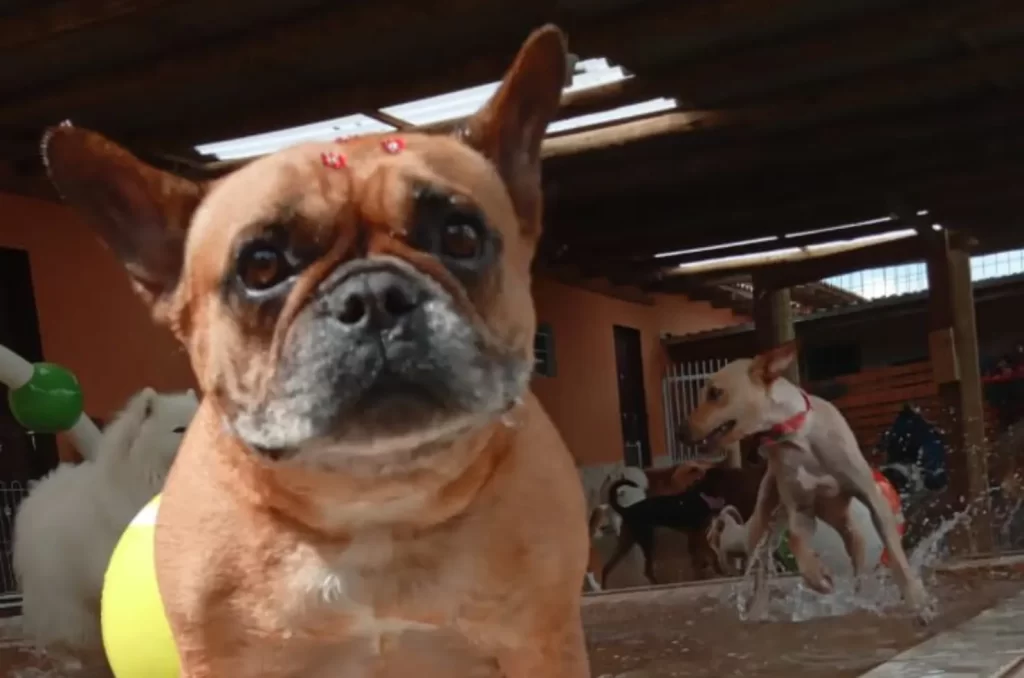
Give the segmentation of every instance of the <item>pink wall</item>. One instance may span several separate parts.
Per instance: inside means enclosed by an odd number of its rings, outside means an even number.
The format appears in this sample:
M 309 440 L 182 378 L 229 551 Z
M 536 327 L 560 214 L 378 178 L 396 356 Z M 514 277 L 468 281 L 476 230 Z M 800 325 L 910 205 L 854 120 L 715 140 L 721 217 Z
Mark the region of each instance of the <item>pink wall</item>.
M 558 426 L 570 449 L 579 462 L 587 464 L 616 462 L 623 458 L 623 444 L 620 423 L 613 331 L 614 324 L 635 328 L 641 331 L 650 440 L 654 458 L 666 454 L 661 378 L 668 361 L 660 340 L 661 333 L 682 334 L 726 326 L 749 320 L 728 310 L 717 309 L 704 302 L 695 302 L 681 296 L 654 295 L 654 306 L 633 303 L 539 278 L 533 285 L 538 321 L 550 323 L 554 335 L 556 374 L 554 378 L 534 377 L 533 388 Z
M 130 395 L 146 385 L 161 390 L 177 390 L 194 386 L 187 357 L 169 332 L 155 326 L 142 303 L 131 290 L 122 267 L 89 230 L 69 209 L 48 202 L 0 194 L 0 246 L 29 251 L 35 297 L 45 358 L 69 368 L 79 377 L 83 387 L 86 411 L 92 415 L 106 418 L 124 404 Z M 65 457 L 70 449 L 62 444 L 61 451 Z

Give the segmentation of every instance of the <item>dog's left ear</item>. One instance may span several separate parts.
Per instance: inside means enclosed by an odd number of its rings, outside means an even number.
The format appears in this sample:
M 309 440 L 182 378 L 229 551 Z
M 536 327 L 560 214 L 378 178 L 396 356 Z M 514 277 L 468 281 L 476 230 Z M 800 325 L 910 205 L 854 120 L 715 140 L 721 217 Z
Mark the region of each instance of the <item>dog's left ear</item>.
M 539 237 L 542 205 L 541 184 L 541 148 L 547 127 L 558 110 L 568 68 L 568 58 L 564 34 L 555 25 L 546 25 L 532 33 L 525 42 L 495 95 L 484 108 L 468 120 L 458 132 L 464 142 L 478 150 L 494 164 L 505 182 L 521 222 L 528 235 Z
M 755 357 L 750 369 L 753 377 L 765 384 L 770 384 L 780 377 L 792 364 L 798 353 L 798 346 L 796 341 L 790 341 L 762 353 Z

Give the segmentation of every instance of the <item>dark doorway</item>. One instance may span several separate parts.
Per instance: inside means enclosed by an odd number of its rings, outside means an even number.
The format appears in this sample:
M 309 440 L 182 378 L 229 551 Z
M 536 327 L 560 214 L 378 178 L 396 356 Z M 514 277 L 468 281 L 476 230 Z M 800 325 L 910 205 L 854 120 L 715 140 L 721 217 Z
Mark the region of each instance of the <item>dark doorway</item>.
M 615 348 L 618 389 L 625 462 L 632 466 L 649 467 L 651 463 L 651 455 L 644 381 L 641 334 L 637 329 L 615 325 L 613 329 Z
M 17 611 L 16 583 L 10 566 L 14 518 L 19 504 L 27 493 L 29 481 L 39 479 L 59 463 L 55 436 L 29 433 L 16 422 L 7 405 L 7 387 L 0 383 L 0 617 Z M 30 362 L 40 362 L 43 358 L 28 255 L 25 251 L 0 248 L 0 344 L 14 351 Z

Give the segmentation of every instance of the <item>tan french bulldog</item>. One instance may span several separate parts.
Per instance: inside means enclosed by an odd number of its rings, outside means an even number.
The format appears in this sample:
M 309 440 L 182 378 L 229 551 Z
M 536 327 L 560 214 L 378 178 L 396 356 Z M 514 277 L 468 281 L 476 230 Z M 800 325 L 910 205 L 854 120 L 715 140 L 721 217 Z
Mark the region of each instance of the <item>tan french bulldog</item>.
M 217 181 L 200 185 L 150 167 L 95 133 L 64 125 L 48 131 L 42 149 L 52 180 L 66 200 L 85 214 L 126 266 L 138 291 L 187 349 L 205 396 L 166 484 L 156 529 L 157 576 L 186 678 L 443 677 L 586 678 L 589 674 L 578 605 L 588 557 L 585 505 L 574 464 L 553 425 L 529 390 L 536 318 L 530 292 L 530 265 L 541 230 L 541 142 L 559 103 L 567 66 L 564 36 L 550 25 L 531 34 L 493 99 L 454 136 L 400 133 L 302 145 L 262 158 Z

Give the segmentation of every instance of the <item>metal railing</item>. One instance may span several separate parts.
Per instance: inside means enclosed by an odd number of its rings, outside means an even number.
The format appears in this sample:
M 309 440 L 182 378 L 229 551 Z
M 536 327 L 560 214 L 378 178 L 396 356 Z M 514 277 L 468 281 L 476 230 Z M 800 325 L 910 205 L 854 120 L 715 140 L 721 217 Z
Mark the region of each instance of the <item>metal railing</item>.
M 18 481 L 0 481 L 0 613 L 12 608 L 19 609 L 21 604 L 21 596 L 13 565 L 14 527 L 15 516 L 20 503 L 28 495 L 30 487 Z
M 717 358 L 673 364 L 668 367 L 662 381 L 663 389 L 663 401 L 665 410 L 666 444 L 673 463 L 679 463 L 695 457 L 698 452 L 695 446 L 685 444 L 680 440 L 679 427 L 697 405 L 705 380 L 730 362 L 723 358 Z

